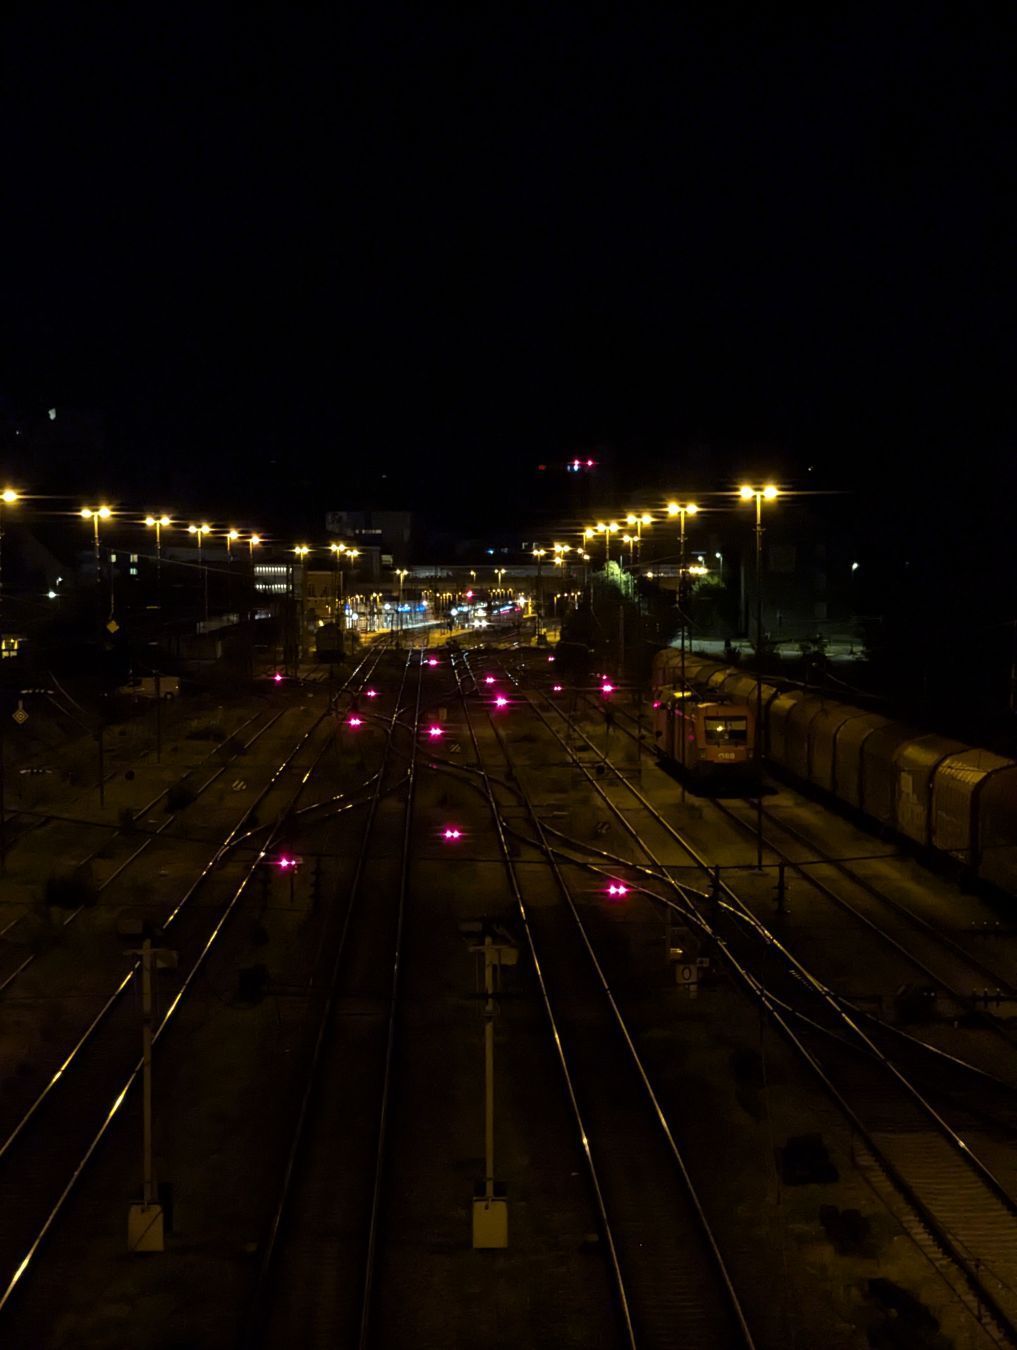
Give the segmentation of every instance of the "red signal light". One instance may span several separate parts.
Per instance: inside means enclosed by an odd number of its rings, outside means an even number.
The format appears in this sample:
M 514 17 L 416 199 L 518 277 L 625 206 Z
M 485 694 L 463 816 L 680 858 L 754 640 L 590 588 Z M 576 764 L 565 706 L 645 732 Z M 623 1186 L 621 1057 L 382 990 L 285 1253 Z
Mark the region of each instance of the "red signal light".
M 443 831 L 443 837 L 446 841 L 451 842 L 457 841 L 462 837 L 462 833 L 458 828 L 450 826 Z
M 443 729 L 437 725 L 430 725 L 428 728 L 428 736 L 433 739 L 440 738 L 443 734 Z
M 502 708 L 507 706 L 508 702 L 507 698 L 501 695 L 500 695 L 494 699 L 495 707 Z
M 601 686 L 601 692 L 606 695 L 612 693 L 614 690 L 614 686 L 610 682 L 605 680 Z
M 628 887 L 620 883 L 611 882 L 607 888 L 607 894 L 614 898 L 620 898 L 624 896 L 628 893 Z
M 428 666 L 433 667 L 437 666 L 438 662 L 437 658 L 432 657 L 427 660 Z
M 553 687 L 553 692 L 557 693 L 561 693 L 563 690 L 563 686 L 559 684 L 555 684 Z
M 495 678 L 491 675 L 487 675 L 484 679 L 484 684 L 491 685 L 495 683 Z
M 378 696 L 377 690 L 371 689 L 367 689 L 365 692 L 365 696 L 369 698 L 374 698 Z
M 347 725 L 353 728 L 361 727 L 362 723 L 362 719 L 357 716 L 352 716 L 347 719 Z
M 282 682 L 283 678 L 282 673 L 276 672 L 273 677 L 274 683 L 278 684 Z
M 555 659 L 554 655 L 549 655 L 547 659 L 549 663 L 554 663 Z

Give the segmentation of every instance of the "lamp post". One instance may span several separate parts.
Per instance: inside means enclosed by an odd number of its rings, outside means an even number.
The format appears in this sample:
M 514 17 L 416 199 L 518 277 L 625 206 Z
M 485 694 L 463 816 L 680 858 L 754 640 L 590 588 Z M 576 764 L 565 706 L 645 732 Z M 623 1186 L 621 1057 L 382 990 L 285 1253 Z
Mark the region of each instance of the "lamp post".
M 548 550 L 538 547 L 531 551 L 537 562 L 536 585 L 536 604 L 537 634 L 541 631 L 542 612 L 543 608 L 542 601 L 542 560 Z
M 240 540 L 240 532 L 233 527 L 224 532 L 227 555 L 227 608 L 231 613 L 232 597 L 232 545 Z
M 500 596 L 502 590 L 502 583 L 505 571 L 504 567 L 494 569 L 498 580 L 498 591 Z
M 408 569 L 398 569 L 396 574 L 398 578 L 398 598 L 399 628 L 401 632 L 404 622 L 403 599 L 405 578 L 408 574 Z
M 295 606 L 297 622 L 297 675 L 299 678 L 301 661 L 303 655 L 306 597 L 306 558 L 310 552 L 309 545 L 299 545 L 294 547 L 293 552 L 300 561 L 300 592 L 299 601 Z
M 605 542 L 605 568 L 610 559 L 610 538 L 612 533 L 616 533 L 620 527 L 615 520 L 608 523 L 598 522 L 596 528 L 596 533 L 603 533 Z
M 7 487 L 0 494 L 0 616 L 2 616 L 2 548 L 3 542 L 5 507 L 18 503 L 19 495 L 13 488 Z M 0 641 L 2 641 L 2 626 L 0 626 Z
M 761 488 L 744 485 L 739 489 L 739 498 L 744 501 L 755 500 L 755 570 L 756 592 L 756 721 L 754 737 L 754 756 L 757 779 L 757 868 L 761 869 L 763 864 L 762 799 L 762 668 L 763 646 L 762 615 L 762 502 L 776 500 L 779 494 L 777 487 L 770 483 Z
M 686 674 L 686 643 L 688 588 L 686 561 L 686 517 L 698 513 L 698 505 L 692 502 L 684 504 L 669 502 L 667 508 L 669 517 L 678 517 L 680 524 L 679 541 L 680 545 L 678 591 L 678 603 L 680 619 L 680 669 L 681 691 L 680 711 L 682 723 L 681 734 L 681 755 L 682 777 L 681 792 L 683 802 L 685 798 L 685 773 L 687 733 L 685 707 L 687 697 Z
M 97 627 L 101 629 L 102 624 L 100 522 L 111 519 L 112 512 L 108 505 L 103 504 L 97 507 L 83 507 L 80 512 L 81 518 L 92 523 L 96 589 Z M 112 575 L 110 579 L 111 596 L 111 616 L 112 614 Z
M 207 624 L 209 616 L 208 581 L 206 568 L 204 563 L 203 548 L 203 538 L 211 532 L 211 526 L 204 522 L 199 525 L 190 524 L 187 528 L 189 534 L 196 537 L 199 557 L 199 568 L 203 590 L 203 607 L 204 619 Z
M 343 625 L 342 614 L 343 590 L 343 580 L 341 568 L 341 557 L 347 551 L 345 544 L 332 542 L 329 546 L 334 558 L 335 566 L 334 613 L 338 630 L 341 635 Z
M 641 552 L 641 541 L 642 527 L 652 525 L 653 517 L 648 513 L 629 513 L 626 517 L 626 524 L 630 527 L 635 527 L 635 542 L 634 547 L 635 563 L 640 562 Z
M 80 514 L 83 519 L 92 522 L 93 530 L 95 573 L 97 589 L 101 586 L 100 522 L 110 519 L 112 514 L 111 509 L 106 504 L 94 508 L 90 507 L 81 508 Z
M 164 513 L 159 516 L 147 515 L 144 521 L 145 527 L 155 528 L 156 554 L 157 601 L 160 610 L 162 605 L 161 576 L 161 533 L 163 528 L 171 526 L 171 518 Z

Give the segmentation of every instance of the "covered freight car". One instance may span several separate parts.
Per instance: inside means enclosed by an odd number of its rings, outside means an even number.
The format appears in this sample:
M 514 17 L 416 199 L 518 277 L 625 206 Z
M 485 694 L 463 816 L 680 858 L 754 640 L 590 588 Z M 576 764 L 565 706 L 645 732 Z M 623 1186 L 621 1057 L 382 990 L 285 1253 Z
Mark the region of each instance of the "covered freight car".
M 763 751 L 772 762 L 840 799 L 876 822 L 963 864 L 968 870 L 1007 893 L 1017 895 L 1017 762 L 939 735 L 925 735 L 905 723 L 812 694 L 763 683 Z M 754 717 L 756 705 L 755 677 L 735 667 L 686 655 L 686 683 L 708 704 L 714 698 L 737 700 Z M 675 652 L 666 653 L 666 670 L 673 669 Z

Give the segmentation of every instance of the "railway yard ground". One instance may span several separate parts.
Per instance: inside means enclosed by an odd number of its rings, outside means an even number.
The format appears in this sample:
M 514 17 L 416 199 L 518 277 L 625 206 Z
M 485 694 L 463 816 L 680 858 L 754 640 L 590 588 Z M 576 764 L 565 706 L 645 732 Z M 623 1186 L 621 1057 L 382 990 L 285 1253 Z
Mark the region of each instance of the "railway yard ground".
M 332 674 L 311 666 L 306 679 L 168 713 L 160 764 L 139 742 L 112 771 L 101 813 L 92 788 L 65 779 L 18 825 L 14 807 L 0 921 L 0 1345 L 6 1350 L 252 1350 L 279 1346 L 480 1347 L 920 1347 L 965 1350 L 1017 1342 L 1017 930 L 1003 901 L 962 889 L 911 854 L 780 781 L 763 793 L 763 868 L 757 867 L 755 802 L 685 788 L 652 758 L 645 697 L 559 683 L 548 652 L 495 637 L 473 648 L 465 637 L 427 650 L 380 639 Z M 166 1214 L 165 1252 L 128 1251 L 127 1209 L 142 1198 L 141 1014 L 135 953 L 143 922 L 175 960 L 157 973 L 153 1065 L 154 1177 Z M 470 1222 L 482 1196 L 507 1205 L 508 1246 L 473 1251 Z M 494 1174 L 485 1177 L 485 1027 L 494 1027 Z M 69 903 L 45 903 L 51 877 L 64 881 Z M 485 992 L 485 949 L 503 959 Z

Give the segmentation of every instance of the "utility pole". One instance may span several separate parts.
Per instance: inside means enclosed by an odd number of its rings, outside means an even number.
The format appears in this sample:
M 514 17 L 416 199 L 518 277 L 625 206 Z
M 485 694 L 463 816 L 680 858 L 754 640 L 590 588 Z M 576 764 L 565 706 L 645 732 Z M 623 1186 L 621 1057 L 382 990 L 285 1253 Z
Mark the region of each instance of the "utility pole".
M 133 1252 L 160 1252 L 164 1250 L 164 1210 L 158 1202 L 153 1159 L 153 1112 L 152 1089 L 153 1001 L 152 973 L 155 965 L 168 966 L 176 964 L 176 954 L 170 949 L 153 947 L 153 931 L 146 924 L 142 930 L 142 946 L 127 953 L 140 959 L 139 970 L 142 988 L 142 1070 L 143 1116 L 142 1202 L 130 1205 L 128 1219 L 128 1249 Z
M 757 779 L 756 819 L 757 869 L 762 871 L 763 861 L 762 778 L 762 752 L 761 741 L 763 729 L 762 708 L 762 673 L 763 651 L 762 626 L 762 494 L 756 492 L 755 556 L 756 584 L 756 720 L 754 742 Z
M 499 1194 L 495 1183 L 494 1144 L 494 1020 L 497 1009 L 495 1001 L 495 972 L 503 965 L 515 965 L 518 955 L 516 946 L 503 938 L 497 943 L 489 925 L 483 924 L 483 945 L 472 947 L 473 952 L 484 955 L 484 1004 L 485 1115 L 485 1173 L 483 1181 L 475 1190 L 473 1202 L 473 1220 L 472 1243 L 474 1249 L 503 1249 L 508 1247 L 508 1203 L 503 1192 Z
M 6 872 L 6 850 L 7 846 L 6 831 L 6 786 L 5 743 L 6 739 L 4 714 L 0 711 L 0 873 Z

